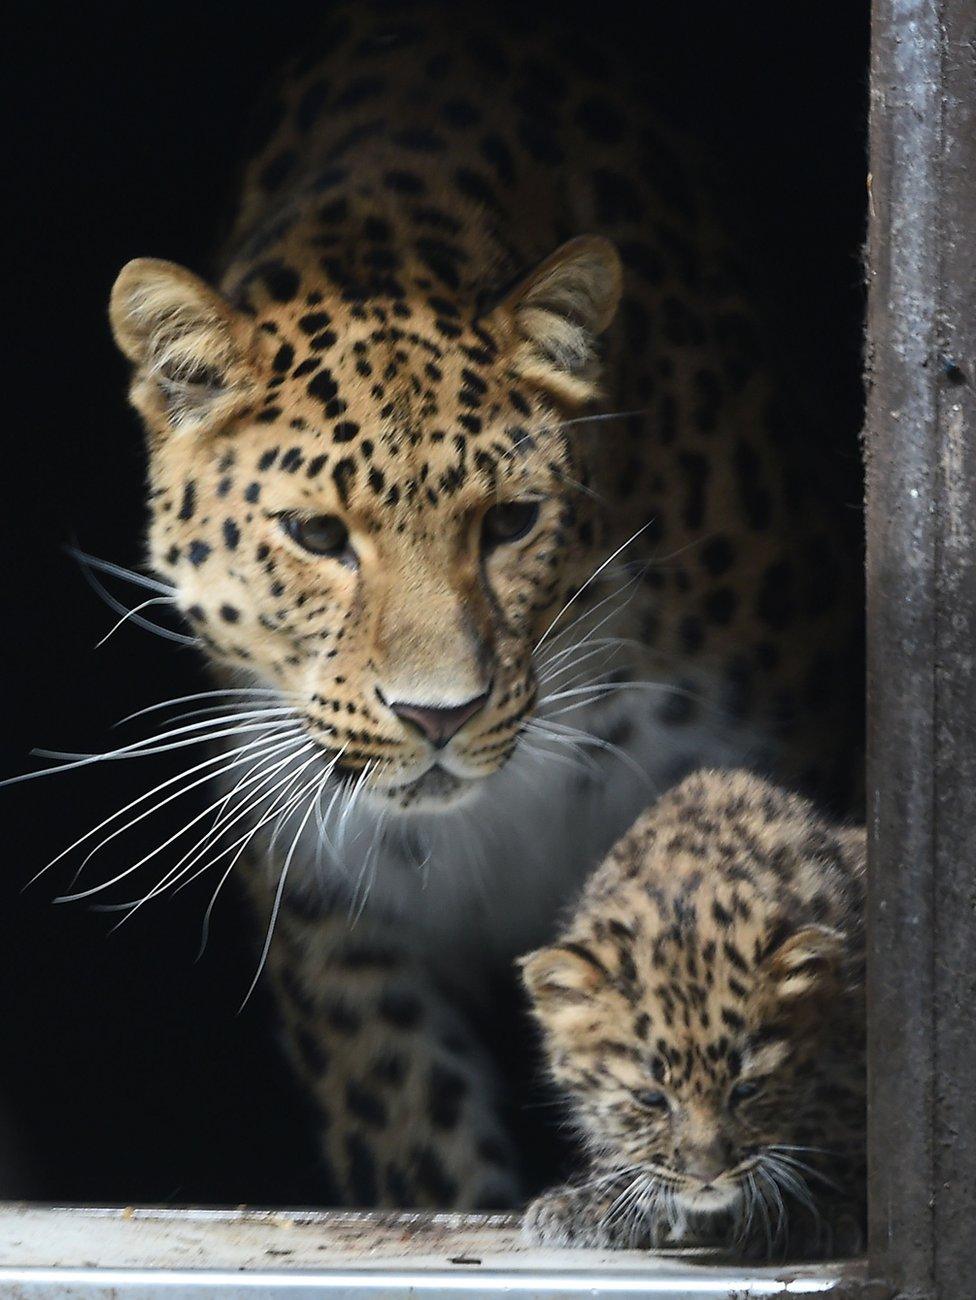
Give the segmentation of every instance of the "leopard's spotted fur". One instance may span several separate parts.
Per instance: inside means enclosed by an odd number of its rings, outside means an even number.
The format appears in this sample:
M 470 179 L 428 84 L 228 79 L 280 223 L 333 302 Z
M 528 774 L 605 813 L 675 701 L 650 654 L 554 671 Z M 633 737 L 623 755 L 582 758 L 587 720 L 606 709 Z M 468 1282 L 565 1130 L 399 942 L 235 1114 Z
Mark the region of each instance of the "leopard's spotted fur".
M 294 70 L 264 120 L 216 290 L 173 264 L 144 260 L 125 267 L 112 294 L 113 331 L 133 366 L 132 400 L 145 421 L 150 445 L 150 556 L 223 682 L 272 688 L 291 715 L 262 737 L 293 739 L 251 820 L 279 808 L 287 823 L 271 850 L 257 831 L 245 873 L 263 917 L 278 916 L 269 962 L 294 1058 L 322 1108 L 322 1144 L 341 1196 L 353 1204 L 498 1205 L 518 1198 L 519 1174 L 498 1115 L 498 1081 L 468 1019 L 485 1011 L 492 976 L 547 935 L 557 908 L 655 792 L 697 763 L 747 763 L 828 785 L 848 769 L 850 716 L 843 680 L 851 608 L 830 505 L 818 497 L 798 449 L 800 421 L 775 389 L 755 315 L 739 291 L 685 151 L 649 121 L 641 88 L 590 35 L 485 26 L 462 6 L 447 26 L 421 4 L 389 12 L 366 4 L 338 10 L 322 40 L 325 62 Z M 447 746 L 437 749 L 398 705 L 474 711 Z M 501 502 L 528 503 L 530 528 L 506 544 L 485 544 Z M 311 555 L 299 542 L 323 515 L 349 534 L 333 555 Z M 288 821 L 285 797 L 306 792 Z M 320 802 L 306 781 L 322 775 Z
M 542 1195 L 528 1209 L 528 1234 L 550 1244 L 615 1245 L 716 1238 L 748 1254 L 808 1256 L 854 1251 L 862 1242 L 864 1209 L 864 830 L 831 826 L 806 802 L 744 772 L 701 772 L 689 778 L 638 819 L 589 882 L 575 915 L 556 945 L 533 954 L 522 964 L 555 1079 L 568 1095 L 592 1164 L 575 1184 Z

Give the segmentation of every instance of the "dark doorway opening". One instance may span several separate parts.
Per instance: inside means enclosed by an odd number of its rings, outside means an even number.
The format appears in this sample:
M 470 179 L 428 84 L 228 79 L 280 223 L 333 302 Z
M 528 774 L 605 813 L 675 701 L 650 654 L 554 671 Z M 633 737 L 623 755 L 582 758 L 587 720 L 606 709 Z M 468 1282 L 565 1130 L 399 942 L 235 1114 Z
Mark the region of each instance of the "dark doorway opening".
M 284 2 L 269 11 L 133 7 L 122 22 L 106 13 L 25 11 L 7 60 L 14 144 L 7 299 L 11 338 L 2 522 L 7 702 L 0 776 L 24 771 L 33 745 L 97 750 L 114 720 L 154 700 L 201 689 L 193 654 L 127 628 L 97 652 L 92 649 L 114 620 L 61 549 L 66 542 L 127 565 L 139 562 L 144 463 L 136 421 L 124 404 L 124 370 L 109 337 L 104 308 L 113 276 L 127 258 L 149 253 L 205 270 L 226 221 L 247 115 L 261 86 L 313 30 L 321 6 Z M 259 998 L 236 1014 L 253 967 L 249 924 L 228 894 L 203 959 L 195 963 L 202 903 L 192 892 L 146 910 L 112 936 L 115 918 L 79 907 L 52 907 L 67 878 L 56 870 L 22 893 L 26 880 L 92 823 L 147 789 L 145 774 L 129 766 L 24 784 L 2 793 L 5 860 L 0 911 L 0 1021 L 6 1040 L 0 1083 L 25 1154 L 8 1194 L 72 1201 L 240 1203 L 296 1203 L 319 1200 L 298 1103 L 276 1057 L 269 1013 Z M 827 0 L 817 5 L 686 6 L 651 14 L 610 0 L 599 13 L 657 86 L 662 111 L 715 158 L 715 180 L 799 380 L 822 403 L 823 455 L 859 529 L 862 293 L 868 5 L 860 0 Z M 539 3 L 543 22 L 566 23 L 584 5 Z

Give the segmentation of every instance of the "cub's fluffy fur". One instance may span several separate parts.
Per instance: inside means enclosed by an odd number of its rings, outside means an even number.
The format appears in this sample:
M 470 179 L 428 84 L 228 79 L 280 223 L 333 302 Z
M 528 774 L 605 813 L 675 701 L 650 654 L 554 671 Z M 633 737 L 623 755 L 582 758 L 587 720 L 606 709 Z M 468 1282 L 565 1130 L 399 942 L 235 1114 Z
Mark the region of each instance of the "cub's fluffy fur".
M 552 1244 L 655 1245 L 668 1241 L 718 1240 L 750 1256 L 819 1256 L 856 1249 L 862 1232 L 864 1147 L 863 952 L 864 831 L 827 825 L 809 803 L 745 773 L 698 772 L 643 815 L 594 875 L 560 941 L 523 959 L 522 967 L 554 1080 L 567 1095 L 586 1146 L 590 1168 L 576 1183 L 547 1192 L 529 1206 L 525 1227 L 532 1238 Z

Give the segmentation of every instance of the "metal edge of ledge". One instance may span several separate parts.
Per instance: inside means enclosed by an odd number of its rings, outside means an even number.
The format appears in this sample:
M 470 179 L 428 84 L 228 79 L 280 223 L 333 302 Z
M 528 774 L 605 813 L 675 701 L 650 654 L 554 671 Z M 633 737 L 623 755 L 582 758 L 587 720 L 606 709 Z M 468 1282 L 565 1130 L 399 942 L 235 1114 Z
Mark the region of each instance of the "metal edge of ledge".
M 850 1300 L 862 1292 L 864 1267 L 856 1262 L 807 1266 L 734 1267 L 716 1261 L 705 1252 L 654 1253 L 533 1250 L 520 1245 L 517 1218 L 510 1216 L 324 1213 L 304 1210 L 219 1210 L 46 1206 L 0 1204 L 0 1297 L 23 1300 L 145 1300 L 161 1295 L 170 1300 L 318 1294 L 367 1300 L 435 1295 L 451 1300 L 480 1300 L 498 1296 L 539 1300 L 604 1295 L 625 1299 L 696 1300 L 701 1297 L 727 1297 L 731 1300 L 784 1296 L 838 1295 Z
M 734 1300 L 839 1294 L 854 1295 L 836 1275 L 797 1278 L 755 1277 L 709 1270 L 707 1277 L 678 1271 L 672 1276 L 655 1276 L 638 1270 L 614 1273 L 583 1269 L 572 1272 L 533 1270 L 487 1269 L 468 1274 L 434 1269 L 375 1269 L 298 1271 L 294 1272 L 144 1269 L 0 1269 L 0 1295 L 25 1300 L 146 1300 L 162 1295 L 169 1300 L 196 1300 L 211 1296 L 226 1300 L 258 1295 L 272 1300 L 302 1294 L 328 1295 L 340 1300 L 397 1300 L 401 1297 L 436 1295 L 447 1300 L 482 1300 L 502 1296 L 520 1300 L 560 1300 L 585 1296 L 613 1296 L 617 1300 L 701 1300 L 722 1297 Z

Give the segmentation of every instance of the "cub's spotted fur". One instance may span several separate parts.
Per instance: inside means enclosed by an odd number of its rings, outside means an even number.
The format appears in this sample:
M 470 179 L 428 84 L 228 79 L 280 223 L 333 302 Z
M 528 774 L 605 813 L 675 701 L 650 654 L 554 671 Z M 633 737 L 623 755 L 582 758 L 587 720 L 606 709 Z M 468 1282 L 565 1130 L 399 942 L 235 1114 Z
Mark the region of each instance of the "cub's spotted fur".
M 529 1208 L 526 1227 L 532 1238 L 554 1244 L 630 1245 L 717 1238 L 748 1254 L 808 1256 L 854 1250 L 860 1242 L 864 1208 L 863 831 L 828 826 L 807 802 L 746 774 L 701 772 L 689 778 L 636 821 L 588 884 L 575 916 L 557 944 L 523 960 L 523 972 L 545 1040 L 552 1076 L 569 1097 L 591 1162 L 580 1182 L 541 1195 Z
M 816 489 L 798 413 L 777 389 L 754 312 L 740 291 L 686 151 L 654 126 L 639 75 L 589 31 L 477 15 L 471 6 L 375 6 L 337 7 L 314 60 L 292 70 L 265 113 L 215 287 L 172 263 L 139 259 L 121 272 L 110 303 L 114 335 L 132 365 L 131 397 L 147 428 L 150 456 L 150 557 L 225 690 L 244 692 L 228 768 L 234 831 L 249 831 L 239 866 L 264 928 L 275 919 L 268 960 L 290 1052 L 320 1111 L 320 1149 L 337 1198 L 352 1204 L 467 1206 L 516 1202 L 523 1178 L 506 1130 L 496 1052 L 473 1028 L 490 1023 L 493 981 L 548 934 L 558 909 L 653 795 L 695 765 L 751 763 L 836 790 L 850 767 L 846 645 L 855 610 L 838 545 L 841 517 Z

